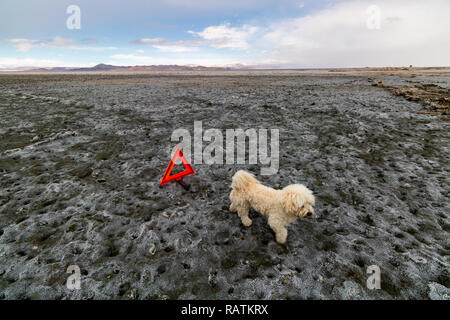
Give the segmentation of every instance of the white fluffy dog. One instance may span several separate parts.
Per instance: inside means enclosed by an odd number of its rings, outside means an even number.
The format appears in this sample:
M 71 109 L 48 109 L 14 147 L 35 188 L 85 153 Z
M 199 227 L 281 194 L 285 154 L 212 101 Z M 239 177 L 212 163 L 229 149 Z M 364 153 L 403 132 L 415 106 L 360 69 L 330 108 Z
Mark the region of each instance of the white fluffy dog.
M 250 206 L 268 218 L 268 223 L 276 235 L 276 241 L 281 244 L 285 244 L 287 237 L 287 231 L 286 226 L 298 218 L 311 217 L 314 213 L 314 209 L 315 199 L 311 191 L 303 185 L 299 184 L 295 184 L 287 186 L 281 190 L 276 190 L 263 185 L 251 174 L 240 169 L 233 177 L 231 187 L 230 199 L 232 203 L 230 206 L 230 211 L 237 212 L 244 226 L 248 227 L 252 224 L 252 220 L 248 216 L 248 211 Z

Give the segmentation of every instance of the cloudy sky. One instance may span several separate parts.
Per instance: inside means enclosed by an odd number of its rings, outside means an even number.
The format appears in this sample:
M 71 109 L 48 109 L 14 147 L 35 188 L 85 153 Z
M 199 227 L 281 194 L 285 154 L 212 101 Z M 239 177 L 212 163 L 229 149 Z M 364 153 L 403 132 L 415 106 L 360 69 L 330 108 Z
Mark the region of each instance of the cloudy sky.
M 68 0 L 0 0 L 0 68 L 24 66 L 48 67 L 59 66 L 91 66 L 101 63 L 120 65 L 187 64 L 214 66 L 239 64 L 272 67 L 354 67 L 377 66 L 450 66 L 450 0 L 291 0 L 224 0 L 218 1 L 196 0 L 169 0 L 163 1 L 141 0 Z M 66 13 L 71 4 L 80 8 L 80 28 L 71 29 L 67 27 L 68 19 L 72 27 L 77 25 L 72 12 Z

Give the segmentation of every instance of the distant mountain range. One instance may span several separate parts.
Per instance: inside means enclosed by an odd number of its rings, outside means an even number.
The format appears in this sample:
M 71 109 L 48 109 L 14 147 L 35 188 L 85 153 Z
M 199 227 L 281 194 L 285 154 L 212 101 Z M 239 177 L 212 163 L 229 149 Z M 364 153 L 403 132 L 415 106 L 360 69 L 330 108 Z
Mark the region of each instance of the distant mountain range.
M 225 65 L 221 67 L 208 67 L 196 65 L 148 65 L 126 66 L 119 66 L 104 64 L 99 64 L 92 67 L 40 67 L 22 67 L 0 68 L 0 72 L 128 72 L 151 71 L 214 71 L 237 70 L 282 70 L 282 67 L 275 65 L 249 65 L 235 64 Z M 383 67 L 337 68 L 286 68 L 284 69 L 310 71 L 343 73 L 354 72 L 394 72 L 398 71 L 402 72 L 406 71 L 410 72 L 415 71 L 431 71 L 433 70 L 450 72 L 450 67 L 416 67 L 411 66 L 407 67 Z
M 240 69 L 245 69 L 246 67 L 242 65 L 229 66 L 225 67 L 212 67 L 184 65 L 171 65 L 129 66 L 117 66 L 105 64 L 99 64 L 93 67 L 76 68 L 62 67 L 50 67 L 46 68 L 26 67 L 10 68 L 0 69 L 0 71 L 32 72 L 90 72 L 97 71 L 110 72 L 119 71 L 123 72 L 130 71 L 208 71 L 206 70 L 215 71 L 225 70 Z

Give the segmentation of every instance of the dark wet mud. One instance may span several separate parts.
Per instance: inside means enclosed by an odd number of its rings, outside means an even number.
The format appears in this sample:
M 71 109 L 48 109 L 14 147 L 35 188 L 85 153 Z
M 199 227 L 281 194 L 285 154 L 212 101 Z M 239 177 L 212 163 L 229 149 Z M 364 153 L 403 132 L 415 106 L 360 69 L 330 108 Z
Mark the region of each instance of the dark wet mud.
M 372 84 L 366 77 L 276 75 L 256 76 L 245 72 L 241 76 L 124 74 L 114 75 L 0 75 L 0 298 L 5 299 L 312 299 L 411 299 L 445 298 L 449 296 L 450 204 L 449 121 L 438 121 L 441 115 L 423 114 L 424 105 Z M 277 175 L 259 176 L 260 165 L 193 165 L 197 173 L 185 179 L 192 186 L 188 192 L 173 182 L 159 189 L 159 182 L 169 161 L 170 136 L 175 129 L 184 128 L 193 133 L 194 121 L 201 121 L 204 129 L 251 128 L 280 129 L 280 168 Z M 298 221 L 290 225 L 287 246 L 278 245 L 264 217 L 252 211 L 253 226 L 245 229 L 236 214 L 228 212 L 231 176 L 240 169 L 251 171 L 264 183 L 278 189 L 295 182 L 307 185 L 316 195 L 316 219 Z M 375 264 L 381 268 L 381 290 L 368 290 L 366 268 Z M 81 290 L 70 290 L 65 286 L 70 264 L 81 268 Z M 450 77 L 414 77 L 418 83 L 432 83 L 448 89 Z M 385 76 L 373 80 L 399 86 L 411 79 Z

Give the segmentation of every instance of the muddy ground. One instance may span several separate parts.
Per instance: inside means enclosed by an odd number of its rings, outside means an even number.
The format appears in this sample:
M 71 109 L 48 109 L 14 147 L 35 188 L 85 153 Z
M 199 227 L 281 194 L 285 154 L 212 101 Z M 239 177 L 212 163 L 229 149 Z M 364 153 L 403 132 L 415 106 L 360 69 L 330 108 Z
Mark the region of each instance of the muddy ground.
M 408 100 L 382 87 L 372 86 L 373 80 L 392 86 L 436 85 L 449 92 L 450 76 L 378 77 L 328 76 L 243 72 L 239 74 L 100 74 L 0 75 L 0 298 L 6 299 L 392 299 L 449 298 L 450 209 L 449 121 L 441 121 L 440 115 L 421 113 L 425 107 L 418 101 Z M 194 165 L 196 174 L 185 179 L 192 187 L 188 192 L 173 182 L 159 189 L 159 182 L 169 161 L 168 148 L 173 130 L 183 127 L 193 133 L 194 121 L 203 120 L 203 129 L 214 128 L 276 128 L 280 130 L 280 169 L 277 175 L 263 176 L 259 174 L 260 165 Z M 265 184 L 278 188 L 294 182 L 306 184 L 316 195 L 316 219 L 298 221 L 290 225 L 287 246 L 277 244 L 265 218 L 252 211 L 253 226 L 245 229 L 237 215 L 228 211 L 231 176 L 239 169 L 251 170 Z M 381 268 L 381 290 L 368 290 L 366 268 L 375 264 Z M 81 290 L 69 290 L 65 285 L 70 264 L 81 268 Z

